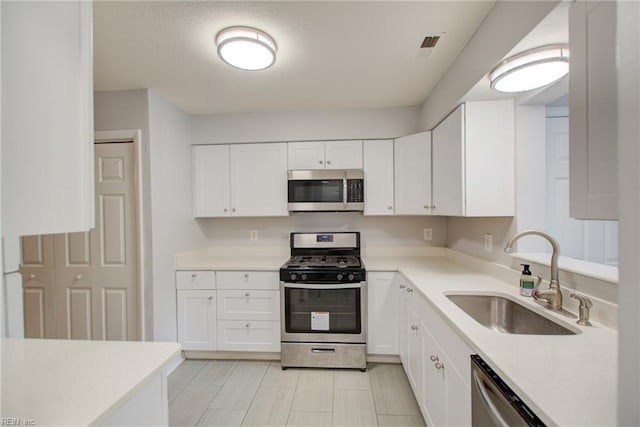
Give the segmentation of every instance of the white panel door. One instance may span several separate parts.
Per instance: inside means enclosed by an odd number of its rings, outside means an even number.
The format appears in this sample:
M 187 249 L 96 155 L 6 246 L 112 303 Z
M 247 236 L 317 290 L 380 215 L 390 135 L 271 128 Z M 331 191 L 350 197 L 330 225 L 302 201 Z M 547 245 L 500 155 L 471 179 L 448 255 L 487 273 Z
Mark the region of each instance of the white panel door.
M 36 235 L 22 238 L 22 262 L 21 267 L 24 295 L 24 310 L 25 338 L 56 338 L 55 309 L 55 290 L 54 285 L 55 281 L 54 268 L 53 235 Z
M 398 301 L 399 295 L 396 283 L 394 280 L 396 273 L 392 272 L 368 272 L 367 277 L 368 322 L 367 325 L 367 353 L 372 354 L 383 354 L 398 355 L 398 332 L 397 328 L 398 320 Z
M 357 141 L 329 141 L 325 143 L 325 165 L 326 169 L 363 169 L 363 144 L 361 140 Z
M 230 147 L 231 197 L 231 210 L 233 216 L 287 216 L 287 143 L 265 143 L 263 144 L 235 144 Z
M 380 140 L 376 141 L 365 141 L 363 144 L 363 162 L 365 178 L 365 184 L 364 215 L 394 215 L 394 144 L 393 140 Z
M 216 313 L 215 290 L 177 290 L 177 297 L 178 333 L 178 341 L 183 344 L 183 350 L 216 350 Z
M 193 217 L 219 217 L 230 216 L 229 150 L 229 145 L 192 146 L 193 188 Z
M 461 216 L 465 214 L 465 177 L 464 122 L 464 105 L 460 105 L 443 121 L 433 130 L 432 153 L 433 174 L 432 178 L 433 196 L 433 213 L 438 215 Z
M 287 144 L 288 148 L 288 169 L 325 169 L 325 151 L 323 142 L 291 142 Z
M 397 138 L 394 143 L 395 185 L 395 215 L 429 215 L 431 211 L 432 192 L 431 181 L 431 132 L 428 131 Z
M 137 273 L 137 238 L 134 175 L 134 151 L 132 143 L 112 143 L 108 144 L 96 144 L 95 150 L 96 190 L 96 228 L 90 231 L 55 235 L 54 241 L 55 259 L 56 311 L 59 337 L 107 340 L 136 340 L 138 336 L 137 302 L 138 298 Z

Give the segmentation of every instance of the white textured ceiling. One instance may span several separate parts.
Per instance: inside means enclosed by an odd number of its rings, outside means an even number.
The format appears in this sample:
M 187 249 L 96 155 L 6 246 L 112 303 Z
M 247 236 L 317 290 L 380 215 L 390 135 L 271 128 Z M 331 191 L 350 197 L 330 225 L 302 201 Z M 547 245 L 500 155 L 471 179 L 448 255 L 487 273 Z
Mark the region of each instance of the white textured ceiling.
M 206 1 L 160 2 L 137 1 L 121 2 L 99 1 L 94 4 L 94 82 L 96 90 L 154 89 L 186 112 L 193 114 L 387 107 L 417 105 L 421 104 L 473 34 L 493 5 L 494 1 L 373 1 L 290 1 L 286 2 Z M 265 71 L 251 72 L 232 69 L 217 57 L 214 37 L 219 30 L 232 25 L 254 26 L 272 34 L 278 46 L 278 59 L 274 66 Z M 438 44 L 426 58 L 418 48 L 424 37 L 429 35 L 442 35 Z

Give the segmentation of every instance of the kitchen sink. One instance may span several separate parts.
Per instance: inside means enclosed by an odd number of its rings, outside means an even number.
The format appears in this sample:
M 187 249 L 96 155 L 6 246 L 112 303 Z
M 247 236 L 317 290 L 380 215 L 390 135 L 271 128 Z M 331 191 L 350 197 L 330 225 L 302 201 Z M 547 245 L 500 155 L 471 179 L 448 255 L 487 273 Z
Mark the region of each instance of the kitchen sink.
M 553 335 L 575 335 L 576 333 L 512 300 L 501 296 L 481 294 L 453 294 L 447 296 L 450 300 L 476 321 L 489 329 L 508 334 Z

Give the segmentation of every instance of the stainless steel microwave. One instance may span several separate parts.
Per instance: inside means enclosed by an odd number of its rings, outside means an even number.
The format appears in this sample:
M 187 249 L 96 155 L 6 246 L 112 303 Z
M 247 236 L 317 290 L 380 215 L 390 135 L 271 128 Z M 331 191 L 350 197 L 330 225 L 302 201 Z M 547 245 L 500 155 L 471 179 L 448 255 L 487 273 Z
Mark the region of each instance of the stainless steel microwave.
M 331 211 L 364 211 L 364 170 L 350 170 L 288 170 L 288 210 L 294 212 Z

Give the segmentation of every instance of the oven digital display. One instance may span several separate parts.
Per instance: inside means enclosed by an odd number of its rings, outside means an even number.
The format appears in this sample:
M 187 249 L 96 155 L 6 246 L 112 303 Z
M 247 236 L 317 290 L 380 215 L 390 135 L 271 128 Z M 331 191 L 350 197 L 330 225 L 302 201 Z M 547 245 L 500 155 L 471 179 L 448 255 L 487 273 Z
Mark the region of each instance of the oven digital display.
M 329 234 L 320 234 L 316 236 L 316 241 L 319 242 L 333 242 L 333 235 Z

